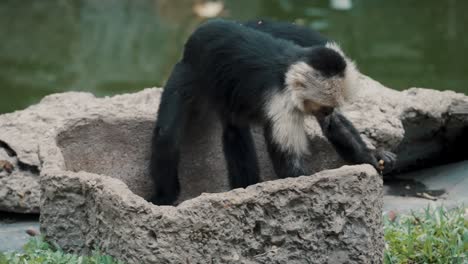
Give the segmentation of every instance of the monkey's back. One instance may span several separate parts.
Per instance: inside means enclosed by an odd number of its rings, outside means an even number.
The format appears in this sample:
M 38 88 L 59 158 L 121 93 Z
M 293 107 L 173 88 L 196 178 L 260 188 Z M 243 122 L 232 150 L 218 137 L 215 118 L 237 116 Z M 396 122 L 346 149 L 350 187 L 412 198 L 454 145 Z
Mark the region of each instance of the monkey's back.
M 230 108 L 229 111 L 235 111 L 255 107 L 262 104 L 258 99 L 263 98 L 272 86 L 282 86 L 284 82 L 284 74 L 292 60 L 299 56 L 304 49 L 289 41 L 281 40 L 273 37 L 268 34 L 247 27 L 238 23 L 224 20 L 212 20 L 200 26 L 189 38 L 185 45 L 182 62 L 186 63 L 191 66 L 197 76 L 200 92 L 218 104 Z

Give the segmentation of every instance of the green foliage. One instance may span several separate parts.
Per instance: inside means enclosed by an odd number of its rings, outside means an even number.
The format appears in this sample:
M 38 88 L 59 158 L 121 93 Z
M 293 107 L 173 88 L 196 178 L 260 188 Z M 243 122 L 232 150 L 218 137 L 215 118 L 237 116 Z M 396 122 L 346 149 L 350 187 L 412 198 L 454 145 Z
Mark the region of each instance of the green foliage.
M 435 263 L 446 264 L 463 264 L 468 263 L 468 221 L 464 218 L 465 208 L 459 208 L 452 210 L 446 210 L 441 207 L 436 209 L 431 209 L 427 208 L 424 213 L 418 214 L 414 213 L 410 215 L 396 217 L 384 217 L 385 224 L 384 228 L 386 245 L 384 256 L 384 263 L 389 264 Z
M 69 254 L 64 252 L 57 247 L 49 244 L 41 237 L 33 237 L 24 247 L 24 252 L 0 253 L 0 264 L 44 264 L 42 263 L 51 264 L 122 264 L 122 262 L 116 260 L 110 256 L 102 255 L 96 250 L 91 256 L 81 256 L 73 254 Z

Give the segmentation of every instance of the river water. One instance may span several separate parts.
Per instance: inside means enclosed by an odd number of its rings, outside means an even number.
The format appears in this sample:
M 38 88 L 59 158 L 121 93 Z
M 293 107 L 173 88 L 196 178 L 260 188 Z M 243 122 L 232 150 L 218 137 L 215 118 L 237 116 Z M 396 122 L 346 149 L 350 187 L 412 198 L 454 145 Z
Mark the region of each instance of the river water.
M 194 13 L 193 8 L 196 1 L 182 0 L 86 0 L 82 1 L 60 0 L 1 0 L 0 5 L 0 114 L 23 108 L 38 101 L 47 94 L 75 90 L 92 92 L 99 96 L 136 91 L 145 87 L 162 86 L 181 52 L 184 42 L 193 29 L 205 20 Z M 279 19 L 299 23 L 316 29 L 338 41 L 357 63 L 361 71 L 395 89 L 403 89 L 414 86 L 444 90 L 448 89 L 468 93 L 468 62 L 467 58 L 468 36 L 465 31 L 468 24 L 468 1 L 461 0 L 274 0 L 225 0 L 223 12 L 219 16 L 239 20 L 262 18 Z M 345 3 L 345 7 L 337 8 L 339 3 Z

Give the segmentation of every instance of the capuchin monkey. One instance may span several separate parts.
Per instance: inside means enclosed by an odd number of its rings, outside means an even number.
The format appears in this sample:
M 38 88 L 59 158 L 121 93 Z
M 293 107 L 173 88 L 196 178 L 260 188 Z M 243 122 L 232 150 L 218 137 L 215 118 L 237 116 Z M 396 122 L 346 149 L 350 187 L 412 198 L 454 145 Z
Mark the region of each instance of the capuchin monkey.
M 311 115 L 316 117 L 325 135 L 344 159 L 353 164 L 369 163 L 380 171 L 392 169 L 396 157 L 393 153 L 385 151 L 372 151 L 368 149 L 353 124 L 334 109 L 344 103 L 353 91 L 358 74 L 356 67 L 336 44 L 328 41 L 315 32 L 299 26 L 277 22 L 260 23 L 252 22 L 243 25 L 235 22 L 217 19 L 209 21 L 198 27 L 186 42 L 182 58 L 174 67 L 163 92 L 153 136 L 150 170 L 157 190 L 151 202 L 160 205 L 173 204 L 178 197 L 180 189 L 178 177 L 178 169 L 180 146 L 185 130 L 185 126 L 190 116 L 191 109 L 195 109 L 201 100 L 220 117 L 223 127 L 222 143 L 231 188 L 245 187 L 259 182 L 259 168 L 250 126 L 257 124 L 263 126 L 266 144 L 276 175 L 281 178 L 308 175 L 304 168 L 304 157 L 310 152 L 304 124 L 305 117 Z

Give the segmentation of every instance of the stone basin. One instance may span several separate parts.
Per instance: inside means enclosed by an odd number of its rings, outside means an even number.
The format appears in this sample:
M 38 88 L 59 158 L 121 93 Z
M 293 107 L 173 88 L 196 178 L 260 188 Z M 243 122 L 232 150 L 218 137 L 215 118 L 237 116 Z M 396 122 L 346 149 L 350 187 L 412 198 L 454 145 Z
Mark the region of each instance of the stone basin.
M 140 114 L 137 118 L 113 114 L 109 111 L 80 116 L 64 121 L 41 147 L 41 230 L 48 240 L 55 242 L 65 250 L 85 254 L 97 248 L 128 263 L 206 263 L 208 258 L 214 263 L 317 263 L 337 263 L 349 259 L 352 263 L 375 262 L 382 258 L 383 242 L 381 221 L 382 199 L 382 179 L 370 165 L 348 166 L 297 178 L 275 180 L 260 132 L 254 131 L 263 182 L 244 189 L 228 190 L 226 170 L 220 142 L 219 124 L 208 115 L 195 116 L 190 125 L 193 129 L 184 139 L 180 168 L 182 194 L 178 206 L 157 206 L 147 202 L 154 188 L 148 173 L 149 148 L 154 119 L 153 113 Z M 315 153 L 325 156 L 330 149 L 325 147 Z M 320 170 L 316 163 L 310 161 L 309 170 Z

